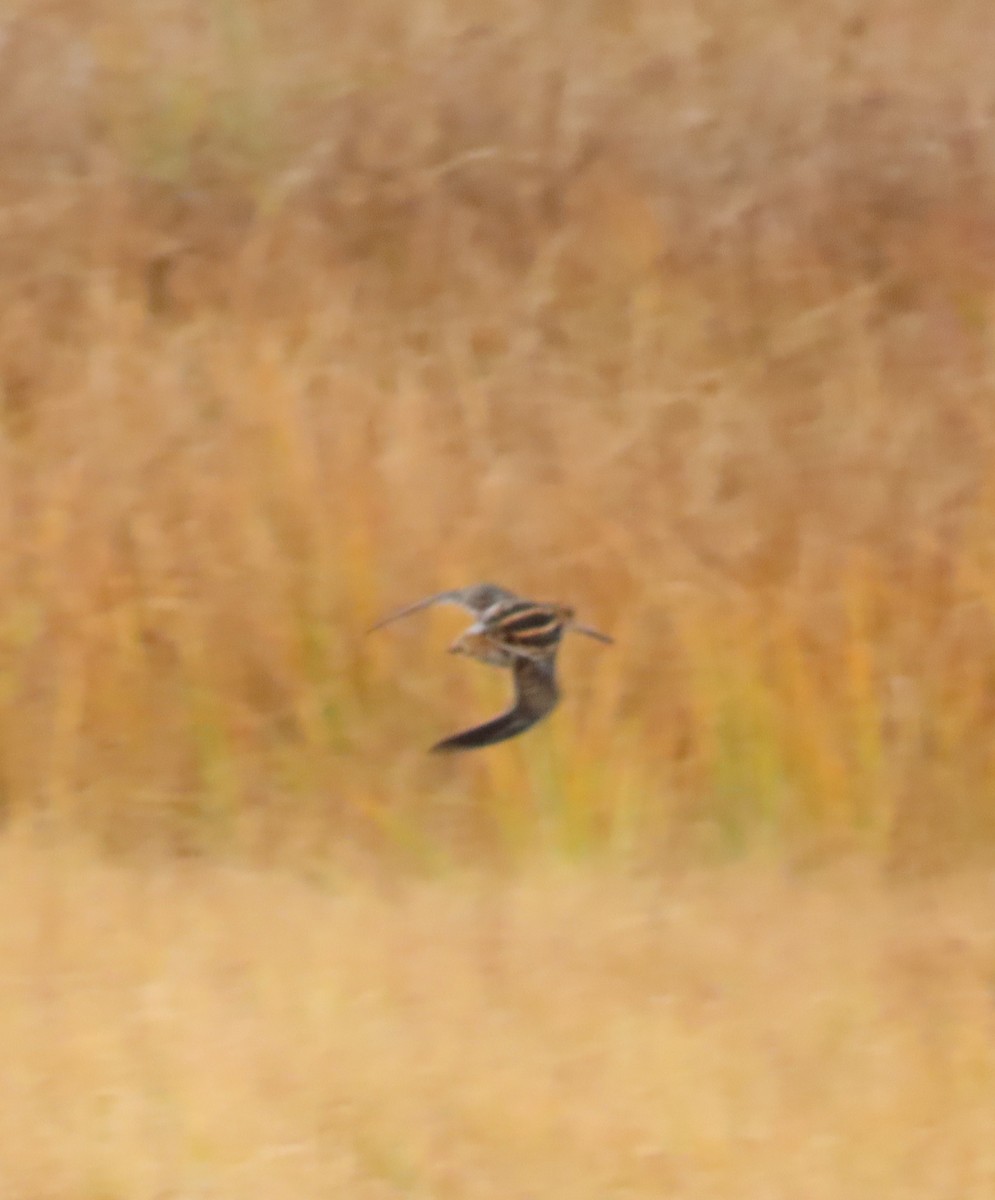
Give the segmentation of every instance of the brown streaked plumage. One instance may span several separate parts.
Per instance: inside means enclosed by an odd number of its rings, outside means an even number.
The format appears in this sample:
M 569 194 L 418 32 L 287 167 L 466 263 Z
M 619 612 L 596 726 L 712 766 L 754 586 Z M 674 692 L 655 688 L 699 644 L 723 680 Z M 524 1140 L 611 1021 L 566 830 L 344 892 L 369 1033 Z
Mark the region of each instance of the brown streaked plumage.
M 517 736 L 548 715 L 559 701 L 554 671 L 556 656 L 564 633 L 570 629 L 611 645 L 611 637 L 576 622 L 572 607 L 525 600 L 494 584 L 479 584 L 430 596 L 388 615 L 371 628 L 375 629 L 437 603 L 457 603 L 475 615 L 478 620 L 453 643 L 449 651 L 471 657 L 490 665 L 513 670 L 516 698 L 510 709 L 496 718 L 439 742 L 432 750 L 442 752 L 477 748 Z
M 491 583 L 478 583 L 465 588 L 446 591 L 422 599 L 389 614 L 371 626 L 368 632 L 372 632 L 400 619 L 439 603 L 456 603 L 478 618 L 477 628 L 484 630 L 495 640 L 501 642 L 512 654 L 539 655 L 558 642 L 565 631 L 572 630 L 608 644 L 614 640 L 597 630 L 576 622 L 573 608 L 564 605 L 541 603 L 523 599 L 505 589 Z
M 516 599 L 490 608 L 472 628 L 472 632 L 484 634 L 490 641 L 499 644 L 510 656 L 523 656 L 541 659 L 558 648 L 564 634 L 570 629 L 608 644 L 613 641 L 607 635 L 576 622 L 573 608 L 567 606 Z

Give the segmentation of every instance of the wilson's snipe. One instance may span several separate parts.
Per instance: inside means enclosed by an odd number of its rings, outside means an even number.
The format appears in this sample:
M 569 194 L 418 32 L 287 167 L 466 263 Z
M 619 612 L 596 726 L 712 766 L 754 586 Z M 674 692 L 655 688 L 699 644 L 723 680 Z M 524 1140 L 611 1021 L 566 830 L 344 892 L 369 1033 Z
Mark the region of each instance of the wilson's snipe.
M 562 605 L 539 603 L 521 598 L 509 591 L 491 583 L 480 583 L 443 592 L 424 598 L 387 615 L 370 628 L 371 632 L 435 604 L 450 603 L 459 605 L 478 618 L 478 625 L 473 627 L 474 631 L 485 632 L 492 641 L 499 642 L 509 652 L 498 661 L 481 651 L 472 655 L 495 665 L 508 666 L 517 654 L 534 655 L 558 643 L 563 633 L 570 629 L 608 644 L 614 640 L 598 631 L 574 621 L 574 609 Z
M 496 585 L 484 583 L 433 595 L 392 613 L 371 628 L 375 629 L 437 603 L 457 603 L 479 619 L 452 644 L 449 651 L 469 656 L 488 664 L 513 670 L 516 700 L 510 709 L 493 720 L 440 741 L 431 749 L 443 752 L 475 748 L 502 741 L 522 733 L 550 713 L 558 701 L 554 664 L 563 634 L 570 629 L 609 644 L 613 639 L 600 632 L 576 622 L 572 607 L 527 601 Z

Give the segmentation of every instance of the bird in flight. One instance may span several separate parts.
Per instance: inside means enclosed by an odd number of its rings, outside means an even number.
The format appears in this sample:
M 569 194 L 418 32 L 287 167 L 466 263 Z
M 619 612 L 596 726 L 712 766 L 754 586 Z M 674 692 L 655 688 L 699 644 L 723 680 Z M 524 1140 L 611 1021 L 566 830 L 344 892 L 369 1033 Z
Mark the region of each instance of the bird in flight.
M 496 584 L 479 583 L 463 588 L 441 592 L 417 601 L 385 616 L 371 627 L 369 633 L 436 604 L 452 603 L 463 607 L 479 620 L 473 631 L 485 632 L 491 641 L 501 643 L 511 656 L 494 655 L 483 659 L 484 646 L 476 647 L 481 652 L 471 655 L 500 666 L 509 666 L 516 653 L 540 652 L 552 644 L 557 644 L 563 633 L 570 629 L 608 644 L 614 639 L 598 631 L 576 622 L 573 609 L 563 605 L 539 603 L 521 598 Z M 501 661 L 493 661 L 493 657 L 501 657 Z
M 515 691 L 514 702 L 508 710 L 490 721 L 439 741 L 431 750 L 438 752 L 448 752 L 482 747 L 517 736 L 547 716 L 559 701 L 555 675 L 555 660 L 564 632 L 572 630 L 611 645 L 613 638 L 576 621 L 573 608 L 564 605 L 541 603 L 523 599 L 497 585 L 482 583 L 429 596 L 386 616 L 374 625 L 371 631 L 437 603 L 455 603 L 478 618 L 450 647 L 450 652 L 469 656 L 485 663 L 512 670 Z

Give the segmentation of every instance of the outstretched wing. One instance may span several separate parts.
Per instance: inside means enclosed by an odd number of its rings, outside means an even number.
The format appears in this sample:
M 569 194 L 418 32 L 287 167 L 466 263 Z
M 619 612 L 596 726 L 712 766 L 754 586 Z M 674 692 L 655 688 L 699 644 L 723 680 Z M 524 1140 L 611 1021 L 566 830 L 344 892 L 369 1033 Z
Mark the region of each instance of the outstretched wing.
M 445 591 L 422 599 L 393 612 L 382 618 L 367 631 L 372 632 L 392 622 L 436 604 L 445 603 L 457 604 L 479 618 L 496 604 L 517 600 L 514 594 L 496 585 L 488 583 L 479 583 L 460 589 Z
M 450 752 L 478 748 L 509 739 L 523 733 L 550 713 L 559 700 L 555 679 L 554 659 L 539 661 L 526 657 L 516 658 L 512 668 L 516 689 L 515 702 L 506 712 L 491 720 L 442 740 L 432 747 L 433 752 Z

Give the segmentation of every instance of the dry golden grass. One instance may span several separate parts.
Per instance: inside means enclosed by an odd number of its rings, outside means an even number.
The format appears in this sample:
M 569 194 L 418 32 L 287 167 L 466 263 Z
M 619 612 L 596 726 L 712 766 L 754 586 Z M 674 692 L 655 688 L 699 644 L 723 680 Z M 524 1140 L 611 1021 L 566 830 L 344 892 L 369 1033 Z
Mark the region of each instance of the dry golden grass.
M 729 3 L 724 0 L 423 0 L 143 0 L 20 0 L 0 25 L 0 1195 L 59 1200 L 194 1196 L 923 1198 L 985 1200 L 995 1192 L 995 894 L 978 861 L 995 843 L 995 138 L 989 0 Z M 565 602 L 619 639 L 610 650 L 577 639 L 563 650 L 564 706 L 529 737 L 478 755 L 436 762 L 423 747 L 504 703 L 498 674 L 439 654 L 455 618 L 441 612 L 364 639 L 362 629 L 395 603 L 482 577 Z
M 991 923 L 995 892 L 991 876 L 885 887 L 858 873 L 799 878 L 742 868 L 642 881 L 604 870 L 548 867 L 513 879 L 473 874 L 420 883 L 339 875 L 305 882 L 299 874 L 163 858 L 116 866 L 64 843 L 17 838 L 0 847 L 0 1193 L 57 1200 L 295 1196 L 602 1199 L 804 1197 L 808 1200 L 987 1200 L 995 1190 L 995 943 Z
M 447 3 L 63 3 L 21 3 L 0 37 L 0 685 L 0 784 L 7 816 L 57 815 L 121 846 L 155 838 L 190 849 L 236 844 L 263 855 L 328 844 L 393 850 L 422 864 L 547 846 L 646 862 L 665 854 L 781 843 L 811 851 L 856 844 L 900 866 L 952 861 L 990 844 L 995 827 L 992 308 L 995 285 L 994 163 L 989 121 L 995 100 L 985 4 L 768 5 Z M 565 707 L 545 729 L 512 746 L 442 766 L 424 759 L 424 745 L 503 702 L 502 681 L 439 657 L 444 616 L 362 639 L 374 614 L 426 591 L 483 577 L 575 604 L 619 639 L 613 651 L 578 643 L 564 651 Z

